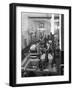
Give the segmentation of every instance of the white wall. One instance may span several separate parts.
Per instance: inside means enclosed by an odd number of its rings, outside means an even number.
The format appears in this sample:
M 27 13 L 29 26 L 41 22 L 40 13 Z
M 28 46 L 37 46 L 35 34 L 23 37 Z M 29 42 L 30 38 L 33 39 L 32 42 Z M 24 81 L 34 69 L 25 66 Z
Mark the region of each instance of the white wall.
M 52 5 L 50 4 L 55 5 L 66 5 L 70 6 L 68 5 L 73 5 L 73 0 L 0 0 L 0 90 L 14 90 L 12 89 L 18 90 L 22 89 L 22 90 L 26 89 L 24 90 L 66 90 L 64 89 L 69 90 L 73 90 L 73 83 L 71 84 L 53 85 L 41 86 L 37 86 L 31 87 L 33 86 L 29 87 L 23 87 L 13 88 L 8 86 L 9 80 L 9 3 L 15 2 L 18 3 L 28 3 L 43 4 L 47 4 Z M 72 37 L 73 39 L 73 34 Z M 71 63 L 73 64 L 73 62 Z M 73 65 L 72 66 L 73 69 Z M 73 79 L 72 80 L 73 82 Z

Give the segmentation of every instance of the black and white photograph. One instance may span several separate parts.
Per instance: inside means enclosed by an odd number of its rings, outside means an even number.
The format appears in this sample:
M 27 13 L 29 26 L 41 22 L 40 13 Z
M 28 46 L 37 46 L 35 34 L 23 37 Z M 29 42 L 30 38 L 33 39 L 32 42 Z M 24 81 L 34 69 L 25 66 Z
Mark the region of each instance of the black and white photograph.
M 21 63 L 21 73 L 22 77 L 29 77 L 46 76 L 63 75 L 64 73 L 64 14 L 47 13 L 43 14 L 44 13 L 33 13 L 33 12 L 31 13 L 27 12 L 29 13 L 22 12 L 21 15 L 21 45 L 22 43 L 21 48 L 21 52 L 22 56 Z
M 71 83 L 71 7 L 67 6 L 61 6 L 47 5 L 29 4 L 21 4 L 13 3 L 11 4 L 10 5 L 10 86 L 24 86 L 39 85 L 58 84 Z

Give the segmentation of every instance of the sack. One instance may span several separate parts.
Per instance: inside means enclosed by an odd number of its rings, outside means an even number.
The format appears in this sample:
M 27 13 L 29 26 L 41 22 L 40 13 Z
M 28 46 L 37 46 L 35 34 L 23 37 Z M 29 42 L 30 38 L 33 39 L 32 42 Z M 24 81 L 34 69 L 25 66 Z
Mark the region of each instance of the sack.
M 43 60 L 45 59 L 45 54 L 41 55 L 40 59 Z
M 48 59 L 51 60 L 53 59 L 53 57 L 49 52 L 48 57 Z

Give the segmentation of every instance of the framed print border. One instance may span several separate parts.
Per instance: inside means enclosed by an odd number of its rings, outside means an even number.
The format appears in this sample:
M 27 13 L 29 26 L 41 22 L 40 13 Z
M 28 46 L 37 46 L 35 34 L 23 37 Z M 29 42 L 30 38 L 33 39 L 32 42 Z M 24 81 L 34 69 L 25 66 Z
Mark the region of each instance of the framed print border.
M 47 5 L 33 4 L 29 4 L 15 3 L 11 3 L 9 7 L 10 7 L 10 11 L 9 9 L 10 15 L 10 42 L 9 40 L 10 46 L 10 59 L 9 68 L 10 66 L 9 72 L 10 76 L 9 74 L 9 82 L 10 86 L 16 87 L 17 86 L 26 86 L 41 85 L 56 84 L 62 84 L 71 83 L 71 7 L 69 6 L 61 6 L 51 5 Z M 68 81 L 64 81 L 52 82 L 43 82 L 39 83 L 41 82 L 36 83 L 32 83 L 18 84 L 16 82 L 16 77 L 17 79 L 16 74 L 16 7 L 31 7 L 35 8 L 33 7 L 39 8 L 37 7 L 42 8 L 51 8 L 55 9 L 53 8 L 58 9 L 65 9 L 69 10 L 69 80 Z

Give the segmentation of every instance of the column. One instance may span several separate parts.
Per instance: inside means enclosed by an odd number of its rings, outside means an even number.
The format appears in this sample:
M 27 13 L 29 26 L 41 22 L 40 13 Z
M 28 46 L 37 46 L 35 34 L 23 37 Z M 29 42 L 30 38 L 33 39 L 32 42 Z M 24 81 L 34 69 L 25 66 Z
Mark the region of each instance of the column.
M 52 14 L 51 23 L 51 31 L 53 35 L 54 33 L 54 14 Z

